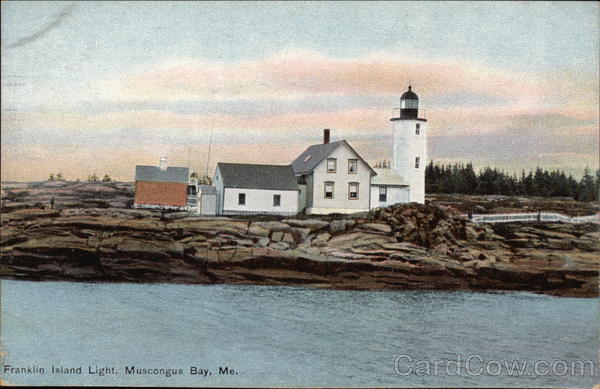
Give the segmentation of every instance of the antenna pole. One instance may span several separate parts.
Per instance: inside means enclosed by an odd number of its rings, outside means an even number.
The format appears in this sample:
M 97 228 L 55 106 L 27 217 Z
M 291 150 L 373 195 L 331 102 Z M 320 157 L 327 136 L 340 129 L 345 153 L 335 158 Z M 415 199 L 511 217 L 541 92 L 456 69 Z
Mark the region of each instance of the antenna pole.
M 208 177 L 208 173 L 209 167 L 210 158 L 212 142 L 214 127 L 214 119 L 211 124 L 211 131 L 210 136 L 208 153 L 206 167 L 206 171 L 205 176 Z

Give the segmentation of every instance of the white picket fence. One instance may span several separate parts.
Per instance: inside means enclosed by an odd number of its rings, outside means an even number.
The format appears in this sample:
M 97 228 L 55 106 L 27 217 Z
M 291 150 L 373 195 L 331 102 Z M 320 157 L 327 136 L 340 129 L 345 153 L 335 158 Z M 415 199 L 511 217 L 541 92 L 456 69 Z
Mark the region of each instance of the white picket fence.
M 578 216 L 572 217 L 558 213 L 544 212 L 536 212 L 532 213 L 518 213 L 496 214 L 472 214 L 471 222 L 482 223 L 523 222 L 531 221 L 554 222 L 577 223 L 595 223 L 600 224 L 600 213 L 584 216 Z M 463 217 L 468 218 L 468 215 L 464 214 Z

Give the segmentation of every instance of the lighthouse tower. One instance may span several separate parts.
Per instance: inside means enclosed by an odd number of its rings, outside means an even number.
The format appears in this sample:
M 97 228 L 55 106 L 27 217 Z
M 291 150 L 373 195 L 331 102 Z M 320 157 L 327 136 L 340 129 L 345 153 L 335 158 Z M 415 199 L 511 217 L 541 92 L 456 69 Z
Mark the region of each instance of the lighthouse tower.
M 393 157 L 392 168 L 397 173 L 409 184 L 410 195 L 409 196 L 410 202 L 424 203 L 425 199 L 425 172 L 427 157 L 427 145 L 426 141 L 427 127 L 427 120 L 418 116 L 418 95 L 411 90 L 411 86 L 408 86 L 408 91 L 401 95 L 400 115 L 390 119 L 393 123 Z

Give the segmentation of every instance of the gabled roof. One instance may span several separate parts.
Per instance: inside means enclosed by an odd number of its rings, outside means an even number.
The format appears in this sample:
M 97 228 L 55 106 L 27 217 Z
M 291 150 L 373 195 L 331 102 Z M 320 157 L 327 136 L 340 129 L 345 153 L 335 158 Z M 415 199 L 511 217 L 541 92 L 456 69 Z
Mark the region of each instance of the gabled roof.
M 399 186 L 408 186 L 409 184 L 398 174 L 394 170 L 390 168 L 376 168 L 374 169 L 378 176 L 372 178 L 371 185 L 376 185 Z
M 349 143 L 344 140 L 323 144 L 318 144 L 310 146 L 299 156 L 292 162 L 292 166 L 296 174 L 311 173 L 317 165 L 338 147 L 343 144 L 347 145 L 356 155 L 359 159 L 367 165 L 374 175 L 377 174 L 363 158 L 351 147 Z
M 185 167 L 168 167 L 164 170 L 161 170 L 158 166 L 136 165 L 135 181 L 169 182 L 180 183 L 188 183 L 189 179 L 189 168 Z
M 220 172 L 224 187 L 233 188 L 256 189 L 285 190 L 298 190 L 297 181 L 293 169 L 291 165 L 269 165 L 249 164 L 227 163 L 218 163 L 217 168 Z

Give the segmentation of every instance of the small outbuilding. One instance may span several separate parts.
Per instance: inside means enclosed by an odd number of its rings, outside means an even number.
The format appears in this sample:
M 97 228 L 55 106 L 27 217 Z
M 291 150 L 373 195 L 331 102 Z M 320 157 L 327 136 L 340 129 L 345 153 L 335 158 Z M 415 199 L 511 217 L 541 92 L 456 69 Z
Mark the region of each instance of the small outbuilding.
M 270 165 L 227 163 L 218 163 L 214 176 L 213 183 L 217 193 L 217 214 L 224 215 L 262 214 L 284 215 L 289 216 L 298 214 L 299 196 L 299 189 L 292 165 Z
M 384 207 L 399 203 L 408 203 L 410 200 L 410 188 L 408 183 L 398 174 L 393 169 L 387 168 L 373 168 L 377 175 L 372 178 L 371 185 L 371 201 L 370 208 L 372 209 L 380 207 Z
M 198 212 L 202 215 L 216 215 L 217 193 L 215 186 L 203 185 L 198 185 Z
M 184 209 L 188 204 L 188 195 L 189 169 L 186 167 L 167 167 L 167 158 L 161 157 L 159 166 L 137 165 L 135 172 L 135 194 L 134 207 L 149 208 Z

